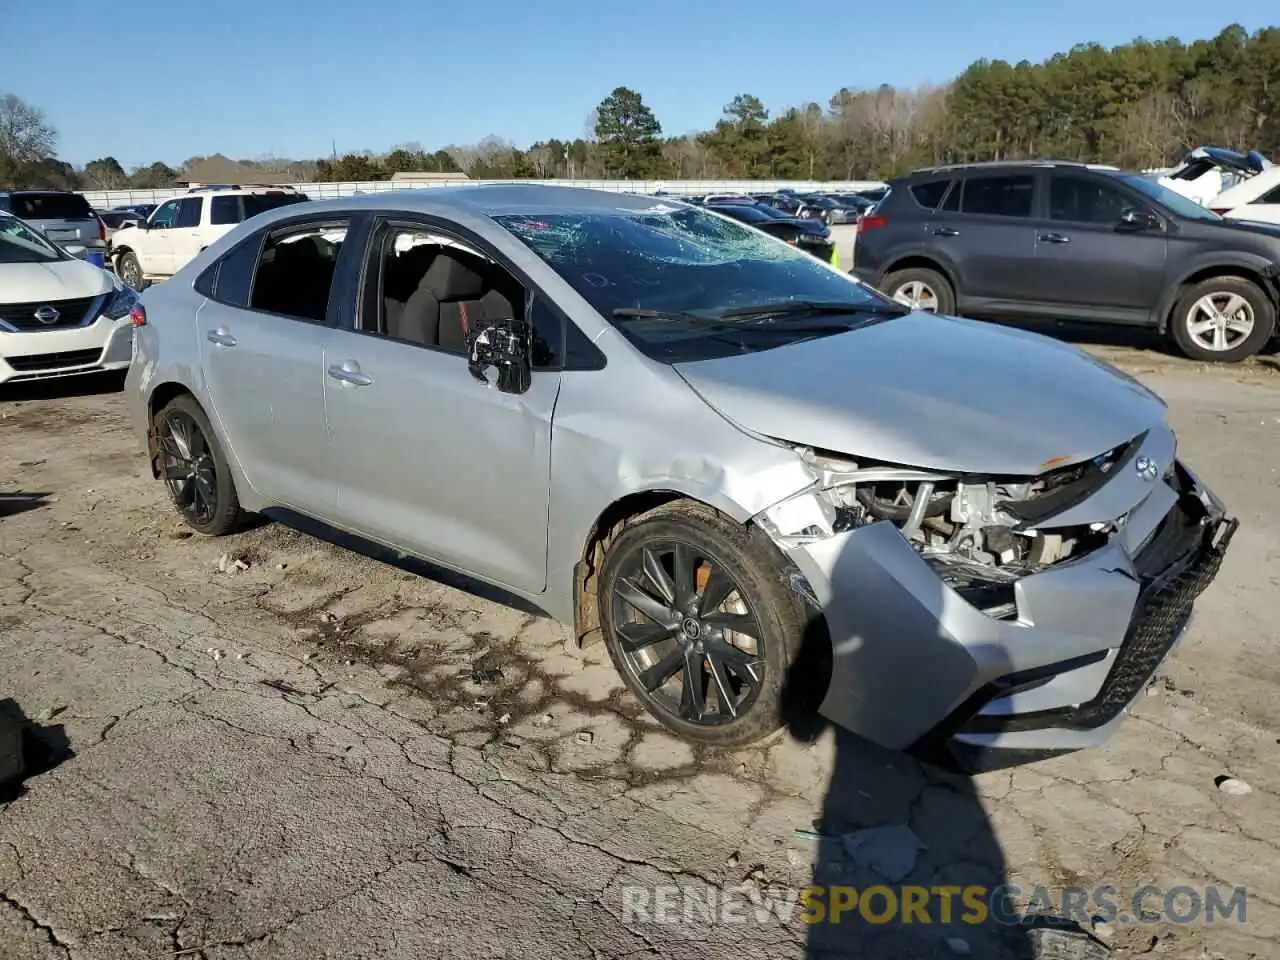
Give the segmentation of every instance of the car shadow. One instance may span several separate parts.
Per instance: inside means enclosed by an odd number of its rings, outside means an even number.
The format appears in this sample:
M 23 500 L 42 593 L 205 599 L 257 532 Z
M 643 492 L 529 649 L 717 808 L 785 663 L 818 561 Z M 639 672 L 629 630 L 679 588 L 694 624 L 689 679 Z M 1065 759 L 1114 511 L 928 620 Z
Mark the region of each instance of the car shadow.
M 0 491 L 0 518 L 8 517 L 39 508 L 47 505 L 48 499 L 53 494 L 46 492 L 16 492 L 8 493 Z
M 545 611 L 521 597 L 503 589 L 430 562 L 402 554 L 380 544 L 284 508 L 270 508 L 254 519 L 247 521 L 249 527 L 270 522 L 276 522 L 320 540 L 394 567 L 404 572 L 431 580 L 489 601 L 541 618 L 550 618 Z
M 1023 319 L 1016 321 L 988 318 L 979 318 L 989 322 L 1042 334 L 1080 346 L 1098 346 L 1120 348 L 1158 354 L 1186 361 L 1170 337 L 1161 335 L 1151 327 L 1037 319 Z M 1257 353 L 1257 359 L 1264 362 L 1280 357 L 1280 338 L 1273 338 Z
M 812 845 L 812 885 L 817 906 L 806 915 L 806 960 L 840 957 L 930 958 L 968 955 L 996 960 L 1036 960 L 1069 956 L 1083 960 L 1105 960 L 1111 951 L 1084 926 L 1053 915 L 1047 903 L 1031 917 L 1017 908 L 1035 888 L 1018 890 L 987 808 L 1001 800 L 983 797 L 969 771 L 997 769 L 1027 759 L 1013 756 L 966 755 L 943 750 L 901 752 L 885 749 L 829 722 L 819 712 L 833 678 L 833 647 L 852 660 L 844 677 L 878 675 L 899 691 L 893 698 L 898 709 L 910 710 L 916 674 L 927 684 L 930 670 L 953 660 L 940 647 L 955 645 L 938 625 L 930 636 L 909 636 L 904 632 L 920 621 L 919 610 L 889 610 L 885 616 L 902 624 L 904 635 L 879 638 L 896 649 L 871 652 L 866 643 L 832 643 L 824 616 L 812 608 L 802 643 L 782 686 L 782 714 L 791 738 L 807 745 L 826 735 L 834 739 L 834 761 L 819 813 L 810 830 L 799 831 Z M 847 547 L 836 561 L 834 583 L 848 582 L 853 569 L 866 570 Z M 937 581 L 939 597 L 902 597 L 924 609 L 942 609 L 943 582 Z M 1046 864 L 1044 878 L 1028 878 L 1054 892 Z
M 9 803 L 23 795 L 26 791 L 25 782 L 55 768 L 75 755 L 62 724 L 42 725 L 27 717 L 22 707 L 12 698 L 0 698 L 0 803 Z
M 119 392 L 123 391 L 126 371 L 107 371 L 95 373 L 16 382 L 0 385 L 0 402 L 14 402 L 85 397 Z

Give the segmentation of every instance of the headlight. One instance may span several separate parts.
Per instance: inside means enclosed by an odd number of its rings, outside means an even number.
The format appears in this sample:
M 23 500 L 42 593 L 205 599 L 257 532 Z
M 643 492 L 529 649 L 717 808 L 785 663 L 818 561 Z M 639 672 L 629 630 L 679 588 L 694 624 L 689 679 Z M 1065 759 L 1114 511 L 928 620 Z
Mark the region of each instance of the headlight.
M 117 286 L 110 296 L 101 314 L 108 319 L 115 320 L 121 319 L 128 315 L 138 300 L 138 293 L 130 287 L 116 280 Z

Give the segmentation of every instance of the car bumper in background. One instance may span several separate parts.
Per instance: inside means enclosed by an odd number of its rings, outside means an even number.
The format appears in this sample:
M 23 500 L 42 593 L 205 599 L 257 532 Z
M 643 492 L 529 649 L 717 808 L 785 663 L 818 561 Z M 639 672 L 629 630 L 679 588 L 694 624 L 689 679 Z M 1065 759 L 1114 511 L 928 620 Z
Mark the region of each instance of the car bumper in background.
M 42 379 L 128 368 L 132 357 L 134 327 L 127 316 L 114 321 L 101 317 L 91 324 L 75 328 L 0 333 L 0 383 Z
M 1216 576 L 1236 525 L 1216 498 L 1179 462 L 1139 500 L 1121 505 L 1126 524 L 1103 546 L 1073 561 L 1051 566 L 1017 580 L 1013 592 L 1016 608 L 998 618 L 975 607 L 947 585 L 889 522 L 874 523 L 789 551 L 824 615 L 833 651 L 832 676 L 821 710 L 828 719 L 889 748 L 913 750 L 943 763 L 976 769 L 1093 746 L 1105 740 L 1187 629 L 1194 601 Z M 1126 477 L 1118 477 L 1090 495 L 1114 503 L 1126 489 Z M 1150 444 L 1172 447 L 1172 435 L 1150 437 Z

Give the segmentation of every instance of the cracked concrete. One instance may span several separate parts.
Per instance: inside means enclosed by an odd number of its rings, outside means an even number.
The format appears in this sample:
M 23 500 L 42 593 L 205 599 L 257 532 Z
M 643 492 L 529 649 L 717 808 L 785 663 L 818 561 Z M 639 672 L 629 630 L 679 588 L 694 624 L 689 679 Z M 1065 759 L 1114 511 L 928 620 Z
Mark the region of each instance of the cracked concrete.
M 44 491 L 32 508 L 0 518 L 0 692 L 69 742 L 71 755 L 0 806 L 0 960 L 188 958 L 731 958 L 951 956 L 946 938 L 963 937 L 975 956 L 1024 956 L 1026 945 L 1006 930 L 950 924 L 805 926 L 796 915 L 707 924 L 697 913 L 666 925 L 625 914 L 623 889 L 679 885 L 695 892 L 734 887 L 758 898 L 818 881 L 866 886 L 879 878 L 844 851 L 839 835 L 865 827 L 906 823 L 924 844 L 905 883 L 936 884 L 1115 885 L 1122 901 L 1142 884 L 1248 887 L 1246 922 L 1111 924 L 1120 956 L 1266 958 L 1280 949 L 1280 883 L 1274 877 L 1280 821 L 1280 708 L 1275 623 L 1280 409 L 1274 376 L 1128 356 L 1169 401 L 1185 455 L 1243 519 L 1231 556 L 1161 681 L 1104 749 L 966 780 L 825 731 L 811 743 L 782 738 L 729 754 L 706 753 L 669 738 L 621 689 L 600 647 L 577 650 L 559 625 L 271 524 L 217 542 L 186 535 L 146 470 L 116 395 L 68 383 L 0 398 L 0 491 Z M 1254 793 L 1232 798 L 1214 787 L 1222 774 L 1246 779 Z M 219 571 L 222 555 L 248 563 L 241 572 Z

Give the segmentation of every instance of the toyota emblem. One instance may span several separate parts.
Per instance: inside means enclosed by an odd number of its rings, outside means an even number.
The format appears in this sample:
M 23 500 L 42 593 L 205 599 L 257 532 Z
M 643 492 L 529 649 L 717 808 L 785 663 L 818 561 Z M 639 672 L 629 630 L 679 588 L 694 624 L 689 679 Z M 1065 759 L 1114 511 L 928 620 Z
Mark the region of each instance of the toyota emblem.
M 1159 468 L 1155 461 L 1146 456 L 1139 456 L 1135 463 L 1135 468 L 1140 477 L 1150 482 L 1154 482 L 1159 477 Z
M 47 304 L 36 309 L 34 313 L 34 318 L 43 324 L 48 325 L 56 323 L 60 315 L 58 310 Z

